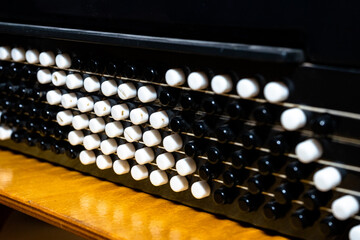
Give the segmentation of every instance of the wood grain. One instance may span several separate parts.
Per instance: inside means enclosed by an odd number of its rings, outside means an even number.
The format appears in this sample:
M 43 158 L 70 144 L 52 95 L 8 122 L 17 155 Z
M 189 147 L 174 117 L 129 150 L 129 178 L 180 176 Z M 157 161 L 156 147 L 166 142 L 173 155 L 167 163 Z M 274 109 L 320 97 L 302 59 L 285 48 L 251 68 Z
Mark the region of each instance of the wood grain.
M 7 151 L 0 150 L 0 203 L 25 213 L 89 239 L 200 239 L 272 239 L 276 240 L 285 239 L 284 237 L 268 235 L 261 230 L 247 226 L 243 226 L 237 222 L 218 218 L 213 215 L 203 212 L 124 187 L 89 176 L 44 162 Z

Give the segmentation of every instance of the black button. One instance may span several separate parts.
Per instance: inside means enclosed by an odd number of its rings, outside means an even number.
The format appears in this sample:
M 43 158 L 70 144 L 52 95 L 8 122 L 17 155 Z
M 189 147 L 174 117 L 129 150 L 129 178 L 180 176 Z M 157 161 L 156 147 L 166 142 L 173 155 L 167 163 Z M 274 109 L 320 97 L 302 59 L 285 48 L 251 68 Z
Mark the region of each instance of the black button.
M 186 155 L 190 157 L 194 158 L 200 155 L 202 155 L 204 147 L 200 142 L 196 141 L 191 141 L 186 144 L 185 143 L 184 150 Z
M 281 217 L 285 214 L 287 207 L 276 202 L 276 201 L 273 201 L 266 203 L 263 208 L 263 212 L 264 216 L 268 219 L 275 220 Z
M 178 133 L 181 132 L 185 132 L 189 129 L 189 125 L 188 124 L 182 117 L 178 116 L 171 119 L 169 126 L 171 130 Z
M 58 125 L 57 123 L 49 121 L 50 122 L 43 121 L 41 124 L 40 129 L 40 133 L 43 135 L 53 135 L 55 131 L 55 129 Z
M 72 55 L 72 68 L 75 69 L 79 69 L 79 70 L 83 68 L 84 67 L 84 63 L 81 58 L 78 58 L 80 57 L 74 55 L 73 57 Z
M 185 110 L 198 110 L 199 100 L 196 94 L 194 93 L 183 92 L 180 99 L 180 103 L 181 107 Z
M 100 60 L 92 58 L 88 63 L 87 69 L 91 72 L 98 73 L 102 73 L 104 69 L 104 67 L 101 62 Z
M 330 115 L 326 114 L 325 114 L 318 117 L 311 121 L 311 127 L 314 132 L 318 134 L 325 135 L 329 134 L 333 132 L 335 128 L 335 123 L 333 119 Z
M 153 81 L 158 82 L 161 80 L 160 74 L 159 74 L 158 70 L 152 67 L 147 67 L 145 68 L 144 68 L 143 72 L 143 76 L 145 80 L 149 81 Z
M 198 171 L 199 177 L 203 180 L 208 181 L 214 179 L 218 177 L 221 170 L 221 167 L 216 165 L 212 165 L 212 164 L 207 163 L 201 166 L 200 167 Z
M 303 195 L 303 197 L 304 207 L 311 211 L 314 210 L 318 209 L 321 206 L 323 206 L 330 200 L 332 196 L 332 192 L 331 191 L 325 192 L 318 191 L 317 189 L 313 188 L 312 188 Z
M 261 137 L 258 135 L 254 129 L 252 129 L 243 133 L 241 137 L 242 141 L 243 147 L 247 149 L 253 149 L 262 145 Z
M 224 150 L 219 147 L 210 147 L 207 151 L 207 155 L 206 153 L 209 162 L 213 164 L 215 164 L 221 162 L 225 160 L 225 156 L 223 151 Z
M 322 233 L 326 236 L 332 236 L 337 235 L 344 232 L 345 229 L 344 229 L 347 222 L 345 221 L 341 221 L 337 220 L 334 216 L 330 215 L 321 220 L 320 225 L 320 229 Z
M 296 199 L 299 195 L 302 192 L 303 188 L 302 184 L 297 183 L 293 183 L 285 182 L 287 183 L 283 183 L 275 189 L 274 194 L 275 200 L 281 204 L 285 204 L 290 203 L 290 202 L 292 199 Z
M 8 73 L 7 77 L 10 79 L 13 79 L 21 77 L 19 76 L 22 69 L 22 65 L 21 67 L 20 65 L 15 63 L 11 63 L 9 67 Z
M 264 156 L 260 158 L 257 163 L 259 171 L 262 175 L 267 175 L 271 174 L 274 170 L 274 158 L 273 158 L 270 156 Z
M 264 176 L 260 174 L 255 174 L 254 176 L 248 179 L 247 183 L 248 187 L 248 191 L 252 194 L 259 194 L 263 191 L 265 190 L 273 184 L 273 180 L 272 176 Z
M 177 91 L 165 88 L 164 87 L 160 93 L 159 99 L 162 105 L 167 106 L 175 106 L 177 105 L 178 93 Z
M 274 117 L 272 112 L 270 108 L 271 107 L 265 106 L 267 105 L 263 105 L 258 107 L 253 111 L 253 117 L 255 121 L 257 121 L 258 124 L 268 124 L 273 122 L 274 121 Z
M 73 146 L 69 145 L 69 148 L 68 146 L 65 152 L 68 157 L 72 159 L 74 159 L 78 157 L 80 153 L 83 149 L 83 147 L 79 146 Z
M 43 119 L 48 120 L 55 120 L 58 112 L 60 111 L 59 107 L 55 106 L 48 105 L 42 110 L 42 114 L 41 114 Z
M 136 78 L 138 74 L 137 73 L 137 68 L 136 66 L 131 64 L 128 64 L 123 68 L 122 75 L 123 76 L 127 78 Z
M 235 138 L 237 134 L 237 130 L 238 129 L 234 128 L 233 124 L 226 125 L 218 127 L 215 132 L 216 132 L 216 136 L 218 140 L 220 143 L 224 143 L 229 141 L 233 141 Z
M 238 101 L 234 101 L 230 103 L 229 103 L 226 109 L 227 114 L 229 115 L 231 119 L 235 119 L 244 118 L 245 116 L 245 111 L 241 105 L 240 105 Z
M 247 174 L 243 171 L 232 168 L 228 169 L 230 170 L 225 171 L 222 175 L 223 183 L 226 187 L 231 188 L 239 184 L 246 178 Z
M 19 130 L 20 131 L 15 131 L 11 134 L 11 138 L 14 142 L 19 143 L 24 141 L 26 137 L 26 135 L 27 135 L 25 131 Z
M 298 161 L 293 161 L 286 166 L 285 172 L 288 180 L 291 181 L 295 182 L 300 180 L 308 175 L 307 166 L 306 166 L 302 163 Z
M 214 191 L 214 193 L 213 198 L 216 204 L 222 205 L 225 204 L 231 204 L 233 201 L 235 197 L 235 193 L 234 190 L 229 189 L 225 188 L 221 188 Z
M 192 130 L 195 136 L 195 137 L 200 138 L 206 136 L 208 136 L 208 134 L 210 130 L 207 124 L 204 120 L 200 120 L 200 121 L 195 122 L 192 127 Z
M 243 196 L 238 199 L 238 205 L 241 211 L 246 212 L 251 212 L 257 209 L 259 209 L 258 208 L 264 200 L 264 199 L 263 195 L 254 195 L 247 193 L 249 194 L 247 194 Z
M 271 154 L 276 156 L 281 155 L 289 151 L 289 145 L 286 139 L 283 135 L 282 136 L 281 134 L 274 137 L 270 140 L 269 145 L 270 152 Z
M 234 152 L 233 153 L 231 157 L 232 162 L 232 166 L 237 169 L 240 169 L 246 166 L 247 166 L 251 165 L 255 158 L 249 151 L 244 149 L 241 149 Z
M 72 127 L 70 126 L 56 126 L 54 129 L 54 134 L 55 138 L 60 139 L 64 139 L 68 138 L 68 134 L 72 129 Z
M 39 140 L 37 143 L 38 148 L 39 148 L 44 151 L 47 150 L 49 150 L 50 149 L 53 142 L 53 139 L 48 137 L 44 137 L 40 139 Z
M 202 105 L 202 107 L 204 111 L 208 114 L 213 114 L 219 112 L 221 112 L 221 107 L 219 101 L 213 97 L 207 97 L 203 100 Z
M 26 142 L 28 146 L 35 146 L 41 137 L 39 134 L 35 133 L 31 133 L 27 135 L 26 138 Z
M 309 226 L 311 226 L 318 217 L 318 212 L 309 212 L 311 211 L 304 209 L 306 208 L 300 208 L 294 212 L 291 216 L 291 220 L 292 226 L 296 229 L 303 229 Z
M 64 141 L 55 141 L 51 146 L 51 151 L 55 153 L 56 154 L 61 154 L 65 152 L 65 150 L 69 148 L 69 143 Z
M 109 61 L 107 65 L 106 66 L 106 72 L 111 75 L 115 75 L 117 73 L 118 69 L 118 64 L 112 61 Z

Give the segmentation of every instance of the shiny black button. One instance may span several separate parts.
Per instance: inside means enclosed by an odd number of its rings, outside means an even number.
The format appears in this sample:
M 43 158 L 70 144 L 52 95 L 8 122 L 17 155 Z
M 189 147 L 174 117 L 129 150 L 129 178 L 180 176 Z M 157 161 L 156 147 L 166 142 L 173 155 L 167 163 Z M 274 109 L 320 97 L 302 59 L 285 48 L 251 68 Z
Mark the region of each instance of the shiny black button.
M 229 103 L 226 109 L 227 114 L 229 115 L 231 119 L 235 119 L 244 118 L 245 116 L 245 111 L 241 105 L 240 105 L 238 101 L 234 101 L 230 103 Z
M 184 132 L 188 130 L 189 129 L 189 125 L 188 124 L 182 117 L 178 116 L 171 119 L 169 126 L 171 130 L 178 133 L 179 132 Z
M 208 114 L 213 114 L 221 111 L 221 107 L 219 101 L 213 97 L 207 97 L 203 100 L 202 105 L 202 107 L 204 111 Z
M 207 154 L 208 161 L 213 164 L 215 164 L 221 162 L 225 160 L 225 156 L 222 149 L 218 147 L 210 147 L 207 151 L 206 156 Z
M 25 131 L 19 130 L 21 131 L 15 131 L 11 134 L 11 138 L 14 142 L 19 143 L 24 141 L 26 137 L 26 135 L 27 135 Z
M 159 74 L 158 70 L 152 67 L 145 67 L 143 71 L 143 75 L 144 79 L 148 81 L 152 81 L 159 82 L 161 79 L 159 75 Z
M 251 212 L 257 209 L 259 209 L 258 208 L 264 200 L 264 198 L 262 195 L 258 195 L 246 194 L 238 199 L 238 205 L 241 211 L 246 212 Z
M 233 202 L 235 196 L 235 192 L 232 190 L 225 188 L 221 188 L 214 191 L 214 193 L 213 198 L 215 203 L 221 205 L 225 204 L 229 204 Z
M 250 129 L 252 130 L 247 131 L 242 134 L 241 138 L 243 145 L 244 148 L 249 149 L 253 149 L 257 147 L 260 147 L 262 143 L 261 144 L 261 139 L 257 133 L 256 133 L 254 129 Z
M 208 126 L 204 120 L 200 120 L 200 121 L 195 122 L 192 127 L 192 130 L 195 136 L 195 137 L 200 138 L 208 135 L 209 131 L 209 127 Z
M 329 134 L 333 132 L 335 128 L 335 123 L 333 119 L 330 115 L 326 114 L 319 116 L 311 121 L 311 127 L 314 132 L 318 134 L 325 135 Z
M 289 151 L 289 145 L 286 139 L 283 135 L 277 135 L 270 140 L 269 145 L 270 152 L 271 154 L 276 156 L 281 155 Z
M 197 156 L 201 155 L 203 153 L 203 149 L 204 147 L 200 142 L 196 141 L 191 141 L 186 144 L 185 143 L 184 150 L 186 155 L 190 157 L 195 158 Z
M 26 138 L 26 142 L 28 146 L 35 146 L 41 137 L 39 134 L 35 133 L 31 133 L 27 135 Z
M 326 236 L 332 236 L 337 235 L 343 232 L 345 227 L 346 221 L 341 221 L 337 220 L 334 216 L 330 215 L 321 220 L 320 225 L 320 229 L 322 233 Z
M 275 159 L 273 157 L 269 156 L 263 156 L 258 160 L 257 164 L 260 174 L 264 175 L 268 175 L 272 173 L 273 172 L 275 167 L 274 164 Z
M 69 145 L 65 151 L 65 153 L 69 158 L 74 159 L 78 157 L 80 153 L 83 149 L 83 147 L 79 146 L 71 146 Z
M 286 210 L 286 208 L 285 206 L 280 204 L 275 201 L 271 201 L 271 202 L 266 203 L 263 208 L 263 212 L 264 216 L 268 219 L 275 220 L 281 217 L 285 214 Z
M 255 174 L 254 176 L 248 179 L 247 183 L 248 187 L 248 191 L 252 194 L 259 194 L 263 191 L 265 190 L 272 185 L 273 181 L 273 180 L 272 176 L 264 176 L 260 174 Z
M 51 146 L 51 151 L 55 153 L 56 154 L 60 154 L 64 153 L 67 148 L 68 150 L 69 144 L 70 143 L 63 141 L 58 141 L 54 142 Z
M 292 161 L 294 162 L 290 162 L 286 167 L 285 172 L 288 180 L 291 181 L 295 182 L 298 181 L 308 175 L 308 172 L 306 166 L 302 163 L 298 161 Z
M 131 64 L 128 64 L 123 68 L 122 75 L 123 76 L 127 78 L 136 78 L 137 76 L 137 68 L 136 66 Z
M 294 212 L 291 216 L 291 222 L 292 226 L 296 229 L 303 229 L 307 227 L 312 225 L 317 218 L 318 216 L 318 212 L 312 212 L 304 208 L 300 208 Z
M 239 184 L 243 181 L 247 174 L 245 172 L 232 168 L 228 169 L 230 170 L 225 171 L 222 175 L 223 183 L 226 187 L 231 188 Z
M 215 132 L 216 132 L 216 136 L 219 142 L 222 143 L 223 143 L 234 140 L 236 136 L 236 130 L 230 126 L 229 125 L 225 125 L 217 128 Z
M 46 137 L 39 139 L 39 141 L 37 143 L 37 147 L 42 150 L 44 150 L 42 151 L 48 150 L 50 149 L 53 142 L 53 139 L 48 137 Z
M 109 61 L 106 66 L 106 72 L 111 75 L 115 75 L 117 73 L 118 69 L 118 64 L 112 61 Z
M 68 126 L 56 126 L 54 129 L 54 133 L 53 133 L 55 137 L 55 138 L 60 139 L 66 139 L 68 137 L 68 133 L 72 130 L 72 127 Z
M 250 154 L 250 152 L 244 149 L 241 149 L 234 152 L 233 153 L 231 157 L 232 165 L 233 168 L 240 169 L 246 166 L 249 166 L 254 161 L 255 157 Z
M 104 66 L 102 64 L 100 60 L 92 58 L 92 60 L 91 58 L 87 65 L 87 69 L 91 72 L 100 73 L 104 70 Z
M 304 194 L 302 198 L 304 203 L 304 207 L 311 211 L 314 210 L 318 209 L 320 206 L 324 206 L 331 198 L 332 197 L 332 193 L 331 191 L 325 192 L 318 191 L 318 190 L 314 188 L 312 189 L 311 189 Z
M 272 112 L 270 108 L 268 106 L 264 105 L 257 107 L 253 112 L 253 117 L 255 121 L 257 121 L 258 124 L 266 124 L 271 123 L 274 121 L 274 117 Z
M 218 177 L 221 169 L 219 166 L 207 163 L 201 166 L 200 167 L 198 171 L 199 177 L 203 180 L 208 181 L 214 179 Z
M 281 204 L 285 204 L 289 203 L 292 199 L 296 199 L 299 195 L 303 189 L 303 188 L 302 184 L 297 183 L 293 183 L 285 182 L 287 183 L 283 183 L 275 189 L 274 194 L 274 196 L 275 200 Z
M 160 93 L 159 99 L 161 104 L 165 106 L 175 106 L 177 105 L 178 93 L 177 91 L 168 89 L 164 87 Z

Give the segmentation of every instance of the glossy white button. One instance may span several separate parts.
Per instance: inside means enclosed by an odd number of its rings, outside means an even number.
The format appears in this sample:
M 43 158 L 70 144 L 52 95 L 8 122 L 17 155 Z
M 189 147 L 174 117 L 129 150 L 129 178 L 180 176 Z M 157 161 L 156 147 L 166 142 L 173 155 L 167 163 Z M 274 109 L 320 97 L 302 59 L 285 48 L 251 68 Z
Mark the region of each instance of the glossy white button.
M 89 112 L 93 110 L 94 106 L 94 102 L 92 98 L 90 97 L 82 97 L 78 99 L 77 104 L 78 109 L 82 112 Z
M 165 79 L 167 84 L 171 86 L 179 86 L 184 84 L 186 80 L 186 78 L 184 72 L 181 68 L 177 68 L 175 69 L 171 69 L 167 70 L 166 74 L 165 75 Z
M 200 90 L 205 89 L 208 87 L 209 81 L 207 75 L 203 72 L 191 72 L 188 77 L 187 82 L 190 88 L 194 90 Z
M 114 120 L 124 120 L 128 118 L 130 113 L 128 106 L 124 103 L 122 104 L 114 105 L 111 109 L 111 116 L 112 116 Z
M 307 118 L 304 112 L 299 108 L 293 108 L 291 109 L 285 110 L 281 115 L 281 116 L 280 120 L 282 125 L 286 130 L 290 131 L 294 131 L 301 128 L 305 126 L 307 121 Z
M 166 151 L 169 152 L 173 152 L 181 149 L 183 144 L 183 142 L 180 136 L 180 135 L 175 133 L 175 134 L 170 135 L 164 138 L 163 141 L 163 145 Z
M 142 132 L 140 127 L 138 126 L 130 126 L 126 128 L 125 128 L 124 132 L 124 136 L 125 138 L 128 142 L 132 142 L 140 140 L 142 136 Z
M 236 86 L 236 88 L 238 95 L 242 98 L 246 98 L 244 99 L 256 97 L 259 93 L 260 89 L 260 87 L 256 79 L 252 78 L 244 78 L 240 80 L 239 80 Z
M 214 92 L 218 94 L 221 94 L 230 92 L 232 89 L 233 85 L 231 77 L 228 75 L 217 75 L 213 77 L 211 81 L 211 87 Z
M 57 105 L 61 103 L 62 95 L 60 90 L 51 90 L 47 92 L 46 96 L 47 102 L 51 105 Z
M 79 156 L 80 162 L 84 165 L 88 165 L 94 163 L 95 163 L 96 159 L 96 156 L 94 152 L 92 151 L 86 150 L 82 150 L 84 151 L 81 151 Z
M 158 155 L 156 159 L 156 163 L 160 170 L 166 170 L 172 168 L 175 164 L 175 160 L 172 154 L 170 153 L 164 153 L 159 155 Z
M 148 176 L 148 171 L 146 167 L 147 166 L 141 165 L 134 165 L 131 169 L 131 175 L 134 180 L 139 181 L 147 178 Z
M 103 95 L 108 96 L 112 96 L 116 94 L 118 89 L 118 87 L 116 81 L 112 80 L 107 80 L 109 81 L 104 81 L 101 85 L 101 90 L 103 94 Z
M 62 86 L 66 84 L 66 81 L 67 77 L 65 72 L 63 71 L 55 71 L 57 72 L 53 72 L 51 76 L 52 82 L 55 86 Z
M 70 125 L 72 123 L 73 115 L 71 111 L 69 110 L 65 110 L 67 111 L 62 111 L 58 112 L 56 117 L 57 123 L 61 126 Z
M 69 55 L 65 53 L 60 53 L 62 54 L 58 54 L 55 59 L 56 64 L 59 68 L 66 69 L 71 67 L 71 59 Z
M 12 59 L 16 62 L 21 62 L 25 60 L 25 50 L 23 48 L 19 47 L 17 48 L 13 48 L 11 51 L 11 55 Z
M 70 89 L 77 89 L 83 87 L 83 80 L 80 74 L 76 73 L 72 74 L 68 74 L 66 78 L 66 86 Z
M 89 124 L 89 128 L 92 133 L 97 133 L 101 132 L 105 130 L 105 120 L 104 122 L 103 118 L 92 118 L 91 120 L 90 118 Z
M 167 111 L 158 111 L 160 112 L 155 112 L 150 115 L 150 117 L 149 121 L 152 127 L 156 129 L 159 129 L 168 126 L 169 122 L 169 118 L 166 112 Z
M 308 163 L 312 162 L 321 157 L 323 153 L 323 149 L 321 144 L 318 140 L 314 139 L 308 139 L 304 141 L 299 143 L 298 143 L 295 149 L 295 152 L 300 162 L 304 163 Z
M 355 225 L 357 226 L 352 227 L 350 231 L 349 232 L 349 240 L 360 240 L 360 225 Z
M 52 79 L 52 75 L 50 71 L 51 70 L 45 69 L 40 69 L 37 73 L 37 78 L 38 82 L 42 84 L 46 84 L 51 83 Z
M 155 186 L 160 186 L 166 184 L 168 181 L 168 177 L 166 173 L 166 172 L 159 170 L 155 170 L 150 173 L 150 182 Z
M 184 176 L 194 173 L 196 170 L 196 164 L 194 160 L 192 158 L 188 157 L 186 158 L 181 159 L 176 162 L 176 169 L 179 175 Z
M 197 199 L 201 199 L 205 198 L 209 196 L 211 192 L 211 189 L 209 185 L 206 181 L 199 181 L 194 183 L 193 183 L 191 187 L 191 192 L 193 196 Z
M 81 115 L 77 115 L 73 117 L 72 122 L 72 126 L 75 128 L 73 129 L 79 130 L 87 128 L 89 125 L 89 120 L 87 115 L 85 114 L 79 114 Z
M 133 124 L 137 125 L 142 124 L 148 121 L 149 117 L 148 112 L 145 106 L 140 108 L 136 108 L 130 111 L 130 119 Z
M 111 138 L 118 137 L 122 135 L 124 131 L 123 126 L 121 123 L 122 122 L 110 122 L 105 125 L 105 132 L 107 136 Z
M 332 167 L 326 167 L 314 173 L 313 179 L 315 187 L 320 191 L 326 192 L 334 188 L 340 184 L 342 179 L 342 177 L 340 173 L 336 168 Z
M 84 144 L 85 149 L 90 150 L 96 149 L 100 147 L 101 140 L 97 134 L 92 134 L 84 137 L 83 142 L 83 146 Z
M 102 170 L 110 168 L 112 168 L 112 160 L 110 156 L 100 155 L 96 158 L 96 164 L 98 168 Z
M 96 78 L 98 77 L 92 76 L 85 78 L 84 83 L 84 89 L 88 92 L 95 92 L 100 90 L 100 81 Z
M 133 144 L 129 143 L 127 143 L 125 144 L 119 145 L 117 149 L 117 153 L 118 157 L 122 160 L 125 160 L 133 158 L 135 156 L 135 152 L 136 150 Z
M 335 200 L 332 204 L 331 209 L 334 216 L 336 218 L 341 221 L 346 220 L 350 218 L 359 212 L 359 204 L 358 200 L 354 197 L 350 195 L 347 195 Z
M 7 140 L 11 138 L 11 133 L 12 135 L 13 131 L 10 127 L 3 125 L 1 126 L 0 127 L 0 140 Z
M 122 175 L 128 173 L 130 170 L 130 166 L 128 162 L 123 160 L 115 160 L 113 164 L 113 168 L 114 172 L 118 175 Z
M 39 61 L 41 65 L 46 66 L 51 66 L 55 64 L 55 56 L 53 52 L 49 51 L 45 52 L 41 52 L 39 56 Z
M 96 115 L 100 117 L 103 116 L 109 115 L 111 111 L 111 106 L 109 101 L 105 100 L 103 101 L 99 101 L 94 104 L 94 111 Z
M 143 133 L 143 141 L 146 146 L 150 147 L 158 145 L 161 143 L 162 139 L 160 132 L 156 130 L 148 130 Z
M 184 176 L 176 175 L 177 176 L 173 176 L 170 180 L 170 185 L 171 189 L 175 192 L 179 192 L 187 190 L 189 186 L 188 180 Z
M 137 93 L 137 90 L 134 84 L 130 83 L 122 83 L 124 84 L 120 84 L 118 88 L 118 94 L 121 99 L 124 100 L 130 99 L 136 97 Z
M 107 139 L 103 141 L 102 141 L 100 145 L 100 148 L 103 154 L 108 155 L 116 152 L 118 146 L 116 140 L 114 139 Z
M 25 56 L 27 62 L 31 64 L 34 64 L 39 63 L 39 54 L 38 50 L 34 49 L 30 49 L 26 51 Z
M 135 159 L 137 163 L 141 165 L 146 164 L 151 162 L 155 159 L 155 155 L 152 149 L 148 147 L 144 147 L 146 148 L 143 148 L 136 150 L 135 155 Z
M 0 60 L 10 60 L 11 58 L 11 51 L 10 47 L 6 46 L 1 46 L 0 49 Z
M 138 97 L 141 102 L 146 103 L 152 102 L 156 100 L 157 99 L 157 95 L 156 90 L 153 86 L 149 85 L 145 86 L 143 86 L 138 89 Z
M 285 101 L 289 96 L 289 90 L 287 86 L 282 82 L 270 82 L 266 84 L 264 88 L 264 96 L 267 101 L 274 103 Z
M 68 135 L 68 139 L 70 144 L 73 145 L 78 145 L 83 143 L 84 136 L 83 132 L 79 130 L 74 130 L 76 131 L 70 131 Z
M 68 93 L 63 95 L 62 94 L 61 103 L 64 108 L 73 108 L 77 106 L 77 97 L 75 93 Z

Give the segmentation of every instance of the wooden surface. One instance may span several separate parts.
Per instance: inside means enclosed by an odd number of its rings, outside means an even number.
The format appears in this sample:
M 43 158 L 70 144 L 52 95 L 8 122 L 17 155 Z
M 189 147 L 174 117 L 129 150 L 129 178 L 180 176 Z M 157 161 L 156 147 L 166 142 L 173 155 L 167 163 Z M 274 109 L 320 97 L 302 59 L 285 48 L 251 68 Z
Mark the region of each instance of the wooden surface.
M 274 239 L 279 240 L 285 238 L 277 236 L 270 236 L 260 230 L 247 226 L 243 226 L 236 222 L 218 218 L 210 214 L 203 212 L 143 193 L 139 192 L 75 172 L 64 168 L 6 151 L 0 149 L 0 203 L 40 219 L 89 239 L 201 239 Z

